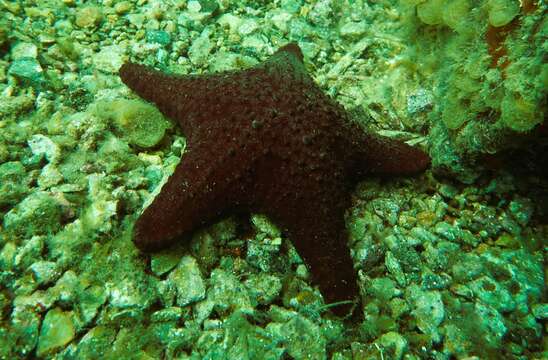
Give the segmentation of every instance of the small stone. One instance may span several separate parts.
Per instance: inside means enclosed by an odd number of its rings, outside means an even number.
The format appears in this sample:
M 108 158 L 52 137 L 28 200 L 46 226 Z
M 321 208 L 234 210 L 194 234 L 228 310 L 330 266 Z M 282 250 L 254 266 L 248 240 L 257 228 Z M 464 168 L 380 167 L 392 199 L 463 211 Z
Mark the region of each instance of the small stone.
M 314 323 L 308 319 L 295 313 L 288 321 L 282 324 L 272 323 L 266 326 L 266 330 L 274 338 L 282 339 L 287 347 L 287 352 L 292 358 L 299 359 L 322 359 L 326 358 L 326 344 L 325 337 L 321 336 L 320 328 Z
M 32 264 L 40 259 L 44 248 L 44 240 L 42 236 L 33 236 L 32 238 L 26 241 L 23 245 L 18 247 L 16 255 L 14 259 L 14 264 L 16 268 L 22 270 L 26 269 L 32 265 Z
M 539 319 L 540 320 L 547 320 L 548 318 L 548 303 L 545 303 L 541 304 L 536 304 L 532 306 L 532 312 L 535 318 Z
M 160 322 L 177 321 L 181 319 L 183 314 L 183 309 L 179 307 L 170 307 L 154 312 L 151 316 L 151 321 L 156 322 Z
M 483 303 L 490 306 L 500 312 L 509 312 L 515 309 L 516 303 L 510 293 L 503 286 L 487 276 L 483 276 L 469 283 L 468 285 L 472 290 L 475 296 Z
M 365 21 L 361 21 L 359 22 L 349 22 L 343 25 L 340 29 L 340 35 L 344 37 L 352 37 L 357 38 L 363 36 L 366 32 L 369 26 L 367 22 Z
M 20 42 L 15 45 L 11 51 L 11 54 L 12 60 L 16 60 L 25 58 L 29 58 L 36 59 L 38 56 L 38 49 L 36 45 L 31 43 Z
M 40 358 L 46 356 L 61 349 L 69 343 L 75 337 L 75 329 L 72 320 L 72 312 L 63 312 L 60 308 L 56 308 L 49 311 L 46 315 L 42 324 L 37 350 L 37 354 Z
M 0 252 L 0 270 L 3 271 L 9 271 L 13 268 L 14 264 L 15 256 L 17 249 L 16 245 L 12 242 L 9 242 L 5 244 Z
M 166 273 L 173 269 L 180 261 L 180 256 L 178 253 L 171 251 L 163 251 L 156 253 L 152 254 L 151 259 L 151 268 L 152 272 L 158 276 L 161 276 Z
M 93 285 L 78 293 L 79 299 L 79 307 L 81 318 L 84 324 L 87 325 L 95 318 L 100 307 L 106 302 L 107 298 L 107 294 L 102 286 Z
M 93 28 L 100 24 L 103 18 L 103 15 L 101 11 L 100 7 L 94 6 L 84 7 L 79 9 L 76 14 L 75 24 L 79 27 L 84 28 Z
M 520 2 L 517 0 L 488 0 L 488 18 L 490 25 L 496 27 L 500 27 L 508 24 L 519 14 L 520 10 Z
M 117 331 L 113 328 L 99 325 L 101 326 L 96 326 L 89 330 L 82 338 L 78 344 L 77 351 L 77 355 L 73 358 L 86 359 L 102 359 L 107 358 L 106 354 L 108 354 L 115 339 Z
M 198 38 L 193 41 L 189 49 L 188 54 L 190 60 L 194 65 L 198 66 L 202 66 L 206 64 L 209 55 L 214 45 L 210 39 L 210 35 L 211 31 L 207 27 L 200 35 Z
M 32 236 L 57 232 L 61 226 L 62 210 L 60 204 L 51 196 L 48 193 L 39 191 L 30 195 L 15 207 L 8 212 L 4 217 L 4 230 L 17 236 L 28 237 Z
M 533 214 L 534 206 L 531 200 L 526 198 L 518 197 L 511 201 L 508 207 L 512 215 L 520 225 L 525 226 L 528 224 Z
M 381 345 L 384 350 L 384 356 L 393 359 L 402 359 L 406 353 L 408 349 L 408 342 L 405 337 L 398 333 L 394 332 L 388 332 L 380 337 L 374 342 Z
M 184 256 L 180 261 L 176 269 L 169 274 L 169 278 L 174 284 L 177 290 L 177 299 L 176 301 L 177 305 L 183 307 L 193 303 L 205 299 L 205 285 L 200 270 L 196 261 L 192 256 Z
M 245 19 L 240 25 L 238 28 L 238 33 L 242 36 L 246 37 L 245 36 L 249 35 L 255 31 L 259 28 L 259 26 L 256 20 L 252 19 Z
M 30 266 L 29 270 L 32 272 L 34 278 L 38 285 L 42 286 L 51 283 L 57 279 L 60 275 L 56 262 L 44 261 L 38 261 Z
M 43 73 L 43 69 L 41 65 L 37 60 L 33 58 L 25 57 L 14 60 L 9 68 L 8 73 L 9 75 L 13 76 L 19 80 L 24 84 L 38 87 L 43 85 L 44 80 Z
M 114 123 L 120 135 L 124 137 L 129 143 L 140 147 L 147 148 L 153 147 L 163 139 L 166 130 L 170 125 L 156 107 L 139 100 L 132 100 L 120 99 L 105 105 L 105 115 L 114 120 Z
M 22 200 L 22 198 L 30 191 L 25 181 L 26 175 L 26 171 L 24 166 L 18 161 L 13 161 L 11 162 L 7 162 L 0 164 L 0 206 L 15 205 Z
M 376 278 L 372 280 L 370 285 L 367 288 L 367 292 L 376 298 L 383 302 L 387 302 L 388 301 L 395 296 L 399 295 L 402 292 L 396 288 L 394 281 L 388 278 L 384 277 L 385 278 Z
M 437 329 L 445 317 L 445 309 L 442 301 L 440 292 L 436 291 L 421 291 L 414 284 L 406 290 L 408 291 L 407 296 L 413 301 L 414 307 L 411 314 L 416 318 L 418 328 L 425 334 L 437 334 L 438 330 Z
M 385 258 L 385 265 L 388 270 L 396 280 L 399 285 L 403 287 L 407 285 L 407 280 L 406 275 L 403 270 L 398 260 L 391 251 L 387 251 Z
M 272 238 L 276 238 L 281 236 L 281 232 L 277 226 L 267 217 L 263 215 L 259 214 L 255 214 L 251 216 L 251 221 L 256 230 L 262 232 L 266 234 Z
M 131 2 L 127 1 L 122 1 L 115 4 L 114 7 L 115 12 L 119 15 L 122 15 L 127 13 L 131 10 L 133 6 Z
M 40 134 L 37 134 L 32 136 L 30 140 L 27 142 L 34 156 L 43 156 L 51 163 L 56 163 L 60 159 L 61 151 L 58 145 L 54 142 L 48 137 Z
M 51 187 L 60 183 L 63 179 L 62 175 L 55 165 L 51 164 L 47 164 L 42 170 L 38 179 L 38 183 L 39 187 L 43 190 Z
M 251 295 L 259 304 L 263 305 L 267 305 L 273 302 L 279 295 L 282 289 L 282 284 L 281 280 L 277 277 L 272 275 L 262 274 L 257 275 L 252 275 L 244 282 L 249 291 Z
M 232 312 L 236 309 L 251 309 L 251 302 L 247 292 L 243 284 L 232 274 L 220 269 L 216 269 L 212 271 L 209 283 L 212 285 L 208 291 L 207 302 L 211 304 L 212 308 L 220 314 L 224 314 L 228 311 Z
M 124 50 L 120 46 L 116 45 L 112 45 L 103 47 L 99 52 L 93 55 L 93 63 L 97 69 L 102 71 L 106 73 L 113 74 L 118 72 L 124 61 Z
M 410 309 L 406 301 L 400 298 L 394 298 L 390 301 L 389 305 L 391 312 L 392 317 L 396 319 L 405 314 L 409 312 Z
M 504 317 L 497 311 L 491 307 L 485 305 L 478 301 L 475 305 L 475 311 L 478 317 L 482 321 L 477 325 L 486 330 L 487 334 L 484 337 L 484 341 L 488 344 L 495 347 L 499 347 L 503 336 L 508 332 L 507 328 L 505 324 Z
M 285 11 L 281 10 L 275 10 L 269 13 L 271 13 L 270 21 L 271 21 L 273 25 L 281 31 L 285 33 L 288 31 L 288 25 L 293 16 L 293 15 Z
M 424 112 L 428 110 L 432 107 L 433 101 L 433 97 L 432 93 L 422 88 L 417 90 L 417 92 L 413 94 L 408 96 L 407 101 L 407 111 L 409 115 L 415 115 Z M 449 189 L 450 187 L 449 185 L 445 185 L 445 189 Z M 441 188 L 439 192 L 443 195 Z M 455 189 L 454 187 L 451 188 Z
M 172 41 L 171 36 L 168 32 L 161 30 L 147 30 L 146 33 L 146 41 L 149 43 L 156 43 L 165 46 L 169 45 Z
M 130 14 L 128 15 L 127 16 L 127 20 L 128 19 L 130 23 L 138 29 L 141 29 L 143 26 L 146 19 L 145 15 L 143 14 Z

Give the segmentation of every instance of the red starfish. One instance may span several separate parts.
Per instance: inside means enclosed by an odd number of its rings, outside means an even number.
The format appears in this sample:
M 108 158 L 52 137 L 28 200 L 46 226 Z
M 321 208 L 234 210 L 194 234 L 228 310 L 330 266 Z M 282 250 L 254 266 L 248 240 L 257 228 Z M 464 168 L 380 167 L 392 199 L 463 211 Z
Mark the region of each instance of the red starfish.
M 344 109 L 320 90 L 306 72 L 300 48 L 294 43 L 280 49 L 266 61 L 250 69 L 209 75 L 167 75 L 143 66 L 131 63 L 124 64 L 120 71 L 121 79 L 140 96 L 156 104 L 167 117 L 177 120 L 187 138 L 188 148 L 180 163 L 159 194 L 137 220 L 134 230 L 134 243 L 142 250 L 157 250 L 168 246 L 183 235 L 230 212 L 247 211 L 264 213 L 288 233 L 296 248 L 305 261 L 327 302 L 353 299 L 357 294 L 356 276 L 348 249 L 344 213 L 351 205 L 351 192 L 356 182 L 366 174 L 400 175 L 419 173 L 429 166 L 430 159 L 424 152 L 400 142 L 368 133 L 352 121 Z

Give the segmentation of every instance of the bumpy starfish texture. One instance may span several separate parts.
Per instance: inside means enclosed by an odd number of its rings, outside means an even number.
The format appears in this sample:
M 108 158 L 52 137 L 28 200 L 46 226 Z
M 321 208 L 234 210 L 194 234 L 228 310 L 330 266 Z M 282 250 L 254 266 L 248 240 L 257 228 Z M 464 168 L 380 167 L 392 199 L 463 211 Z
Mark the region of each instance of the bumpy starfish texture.
M 187 149 L 179 165 L 153 201 L 138 218 L 134 228 L 134 244 L 145 252 L 166 248 L 186 234 L 231 212 L 249 211 L 266 214 L 285 231 L 308 266 L 326 301 L 331 302 L 354 299 L 358 293 L 355 272 L 347 244 L 344 213 L 351 205 L 351 190 L 358 180 L 367 174 L 402 175 L 419 173 L 429 166 L 430 159 L 424 152 L 400 142 L 368 133 L 352 121 L 344 109 L 320 90 L 305 70 L 301 50 L 295 43 L 281 48 L 267 60 L 250 69 L 207 75 L 170 75 L 133 63 L 125 63 L 120 70 L 121 80 L 141 97 L 154 103 L 169 118 L 177 120 L 187 138 Z

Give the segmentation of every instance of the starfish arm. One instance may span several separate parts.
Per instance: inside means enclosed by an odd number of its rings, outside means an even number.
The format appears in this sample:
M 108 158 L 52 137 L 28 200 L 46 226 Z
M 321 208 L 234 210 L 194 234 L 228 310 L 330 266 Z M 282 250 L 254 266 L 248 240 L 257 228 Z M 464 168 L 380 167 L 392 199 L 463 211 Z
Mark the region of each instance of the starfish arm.
M 270 172 L 256 172 L 259 176 L 254 183 L 268 184 L 258 191 L 263 195 L 258 199 L 259 203 L 257 210 L 264 213 L 280 225 L 289 235 L 295 247 L 308 266 L 312 276 L 312 280 L 318 285 L 327 303 L 349 300 L 355 300 L 358 293 L 356 278 L 356 274 L 347 244 L 347 233 L 345 225 L 344 214 L 351 204 L 348 188 L 342 179 L 342 170 L 329 173 L 322 173 L 322 177 L 310 176 L 304 173 L 295 175 L 288 174 L 285 178 L 271 177 Z M 335 313 L 342 315 L 349 310 L 348 305 L 334 308 Z
M 222 159 L 214 166 L 202 154 L 212 149 L 189 149 L 174 172 L 151 203 L 146 207 L 134 226 L 134 242 L 139 249 L 146 251 L 155 251 L 169 246 L 182 236 L 222 216 L 226 211 L 237 210 L 245 197 L 245 181 L 241 181 L 239 174 L 245 174 L 245 161 Z
M 161 112 L 169 118 L 177 120 L 185 135 L 189 136 L 194 126 L 196 120 L 192 112 L 197 104 L 202 103 L 201 99 L 207 86 L 207 81 L 213 76 L 182 75 L 166 74 L 149 67 L 142 65 L 129 62 L 123 65 L 120 69 L 120 77 L 124 83 L 142 98 L 155 104 Z
M 354 150 L 352 154 L 352 172 L 361 177 L 366 174 L 394 176 L 403 175 L 411 175 L 420 173 L 430 166 L 430 157 L 425 152 L 418 148 L 409 145 L 401 141 L 385 137 L 369 132 L 365 131 L 355 124 L 351 123 L 349 126 L 353 135 L 351 146 Z

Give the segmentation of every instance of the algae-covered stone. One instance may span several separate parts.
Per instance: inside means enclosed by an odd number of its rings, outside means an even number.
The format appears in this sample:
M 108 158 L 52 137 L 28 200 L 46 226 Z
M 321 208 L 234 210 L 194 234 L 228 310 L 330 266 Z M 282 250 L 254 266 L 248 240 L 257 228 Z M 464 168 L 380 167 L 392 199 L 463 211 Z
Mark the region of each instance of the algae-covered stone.
M 532 312 L 535 318 L 539 319 L 540 320 L 548 320 L 548 303 L 543 303 L 541 304 L 535 304 L 532 308 Z
M 52 197 L 48 192 L 37 192 L 30 195 L 5 215 L 4 220 L 4 227 L 6 231 L 17 236 L 28 237 L 35 235 L 54 233 L 60 229 L 62 216 L 62 208 L 58 201 Z
M 396 285 L 393 280 L 388 278 L 384 277 L 382 278 L 376 278 L 371 281 L 367 288 L 367 292 L 376 298 L 384 302 L 388 302 L 392 298 L 400 293 L 400 290 L 396 288 Z
M 512 296 L 505 287 L 495 281 L 487 276 L 483 276 L 469 283 L 468 285 L 472 290 L 479 301 L 501 312 L 508 312 L 514 310 L 516 306 L 516 304 Z
M 470 8 L 469 0 L 453 0 L 447 2 L 445 10 L 443 13 L 443 22 L 454 30 L 459 30 L 466 24 L 465 20 L 469 12 Z
M 139 100 L 133 100 L 121 99 L 104 104 L 98 105 L 101 107 L 100 112 L 113 120 L 116 128 L 120 134 L 131 144 L 146 148 L 152 147 L 158 144 L 164 136 L 166 129 L 170 127 L 170 124 L 159 111 L 156 107 Z
M 62 175 L 55 165 L 51 164 L 47 164 L 42 170 L 38 179 L 38 184 L 41 189 L 46 189 L 58 184 L 64 179 Z
M 266 305 L 272 303 L 276 297 L 278 297 L 282 289 L 282 282 L 278 277 L 271 275 L 266 274 L 262 273 L 264 274 L 252 275 L 244 282 L 249 291 L 251 296 L 261 305 Z
M 197 66 L 202 66 L 206 64 L 209 55 L 215 44 L 210 40 L 210 36 L 211 30 L 207 27 L 200 35 L 200 36 L 193 41 L 188 53 L 189 58 L 191 62 Z
M 180 261 L 180 256 L 178 253 L 171 251 L 164 251 L 152 254 L 151 259 L 151 268 L 152 272 L 158 276 L 160 276 L 173 269 Z
M 61 152 L 59 146 L 47 136 L 39 134 L 35 134 L 27 142 L 34 156 L 44 156 L 50 163 L 55 163 L 59 160 Z
M 13 76 L 19 80 L 24 84 L 38 87 L 44 84 L 43 68 L 40 63 L 36 59 L 28 57 L 24 57 L 13 61 L 8 71 L 8 74 Z
M 284 343 L 290 356 L 296 359 L 322 359 L 326 358 L 326 340 L 322 335 L 319 326 L 308 319 L 295 313 L 289 320 L 283 324 L 272 323 L 268 325 L 266 330 L 275 338 L 281 338 Z
M 37 283 L 37 284 L 42 286 L 53 282 L 60 276 L 60 272 L 56 263 L 49 261 L 38 261 L 30 266 L 29 270 L 32 272 L 33 276 Z
M 488 3 L 489 13 L 488 18 L 491 25 L 495 27 L 500 27 L 505 25 L 512 21 L 519 13 L 520 9 L 520 2 L 517 0 L 489 0 Z
M 417 6 L 417 14 L 420 20 L 426 24 L 431 25 L 437 25 L 443 23 L 443 15 L 446 3 L 446 0 L 427 0 Z
M 181 306 L 185 306 L 201 300 L 205 297 L 205 286 L 200 270 L 196 261 L 192 256 L 184 256 L 175 270 L 169 275 L 169 279 L 174 283 L 177 289 L 177 305 Z
M 86 333 L 80 341 L 78 345 L 77 354 L 76 358 L 87 359 L 96 359 L 105 358 L 105 355 L 110 351 L 112 343 L 113 343 L 116 337 L 116 329 L 100 325 L 93 328 Z
M 6 162 L 0 165 L 0 206 L 14 205 L 18 202 L 28 193 L 29 189 L 25 181 L 26 175 L 25 167 L 18 161 L 14 161 L 10 162 Z
M 117 45 L 112 45 L 103 47 L 100 51 L 93 56 L 93 63 L 97 69 L 107 73 L 112 74 L 117 73 L 124 61 L 124 52 L 123 48 Z
M 130 1 L 120 1 L 122 2 L 118 2 L 114 5 L 114 9 L 115 11 L 118 15 L 122 15 L 127 13 L 132 9 L 133 5 Z
M 535 103 L 524 98 L 518 94 L 507 93 L 501 103 L 501 120 L 506 126 L 515 131 L 522 132 L 530 130 L 535 126 L 543 121 L 543 118 L 539 112 Z
M 385 349 L 384 354 L 385 358 L 387 356 L 391 359 L 402 359 L 406 353 L 408 349 L 408 342 L 406 338 L 400 334 L 396 332 L 390 332 L 386 333 L 376 340 L 376 343 L 378 343 Z
M 11 322 L 12 326 L 10 329 L 10 333 L 12 337 L 12 345 L 17 343 L 17 351 L 21 354 L 28 354 L 35 348 L 38 341 L 39 335 L 41 316 L 30 309 L 23 306 L 14 308 L 11 315 Z
M 78 10 L 76 14 L 75 23 L 78 27 L 85 28 L 93 28 L 100 24 L 103 18 L 103 15 L 100 7 L 94 6 L 89 6 L 87 7 L 83 7 Z
M 75 330 L 72 318 L 72 312 L 65 312 L 58 308 L 56 308 L 49 311 L 46 315 L 42 324 L 37 350 L 37 355 L 41 357 L 51 354 L 59 350 L 68 344 L 75 337 Z
M 438 327 L 445 317 L 445 308 L 441 298 L 441 293 L 437 291 L 421 291 L 417 286 L 413 285 L 407 289 L 409 290 L 405 296 L 413 302 L 414 306 L 412 313 L 416 320 L 418 328 L 425 334 L 438 334 Z
M 247 309 L 251 308 L 251 302 L 244 286 L 236 277 L 236 276 L 221 269 L 216 269 L 211 272 L 210 282 L 211 286 L 208 291 L 207 296 L 207 303 L 220 314 L 225 314 L 227 311 L 235 309 Z

